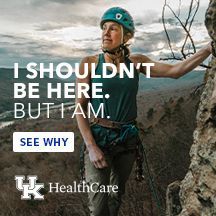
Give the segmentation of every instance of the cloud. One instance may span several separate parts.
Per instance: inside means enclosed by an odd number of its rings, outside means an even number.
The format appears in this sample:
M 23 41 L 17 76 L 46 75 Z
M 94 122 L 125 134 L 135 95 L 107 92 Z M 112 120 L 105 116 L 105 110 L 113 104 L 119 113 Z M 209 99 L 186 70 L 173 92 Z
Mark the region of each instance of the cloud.
M 121 6 L 129 10 L 134 18 L 136 27 L 135 42 L 132 47 L 132 51 L 150 54 L 156 50 L 159 52 L 167 49 L 167 44 L 161 21 L 161 6 L 163 2 L 156 0 L 152 0 L 141 7 L 142 0 L 122 0 L 118 1 L 112 0 L 107 1 L 95 0 L 91 1 L 83 0 L 30 0 L 20 1 L 8 0 L 2 2 L 0 6 L 1 13 L 0 16 L 0 39 L 0 66 L 7 64 L 11 65 L 14 61 L 20 61 L 24 63 L 32 60 L 45 62 L 50 61 L 77 61 L 84 56 L 94 54 L 99 52 L 101 43 L 99 26 L 100 18 L 106 9 L 113 6 Z M 179 28 L 172 16 L 166 16 L 166 24 L 171 28 L 169 31 L 171 38 L 174 43 L 178 43 L 182 41 L 184 34 Z M 199 10 L 195 23 L 196 28 L 192 31 L 195 38 L 199 30 L 199 36 L 203 22 L 203 17 L 206 9 L 203 5 Z M 206 39 L 205 32 L 202 28 L 202 37 L 197 39 L 200 43 Z M 182 9 L 182 13 L 187 13 L 187 7 Z
M 55 64 L 66 61 L 67 62 L 80 62 L 81 58 L 88 55 L 92 55 L 100 51 L 100 44 L 99 40 L 92 40 L 82 41 L 84 47 L 74 47 L 54 41 L 38 40 L 31 38 L 13 35 L 9 35 L 3 34 L 5 35 L 0 35 L 0 47 L 1 45 L 0 54 L 0 67 L 13 67 L 14 62 L 19 62 L 23 68 L 27 63 L 32 62 L 42 62 L 47 63 L 52 62 Z
M 47 0 L 51 2 L 55 2 L 59 4 L 73 4 L 80 3 L 78 4 L 83 3 L 89 3 L 89 1 L 87 0 Z M 101 0 L 91 0 L 91 4 L 100 3 L 101 3 Z
M 168 49 L 167 40 L 164 30 L 159 32 L 152 32 L 154 33 L 144 32 L 140 33 L 139 36 L 135 37 L 135 42 L 133 46 L 133 52 L 150 53 L 156 51 L 162 50 L 164 49 Z M 184 38 L 184 34 L 182 29 L 178 28 L 176 28 L 168 30 L 169 36 L 170 34 L 171 41 L 175 44 L 179 42 Z
M 70 22 L 63 22 L 65 21 L 59 22 L 55 21 L 45 22 L 37 23 L 33 25 L 35 31 L 43 31 L 54 30 L 61 29 L 69 27 L 76 27 L 81 25 L 84 26 L 88 27 L 93 26 L 93 27 L 98 26 L 99 29 L 99 21 L 98 17 L 87 17 L 73 16 L 73 19 L 71 18 L 72 21 Z
M 70 23 L 63 23 L 51 22 L 47 22 L 45 23 L 35 24 L 34 27 L 36 28 L 33 28 L 37 31 L 44 31 L 53 30 L 60 29 L 68 27 L 70 27 L 73 25 Z
M 179 24 L 179 22 L 174 18 L 164 18 L 164 23 L 166 24 L 170 24 L 171 26 L 175 26 Z M 160 18 L 159 21 L 161 24 L 163 22 L 162 18 Z

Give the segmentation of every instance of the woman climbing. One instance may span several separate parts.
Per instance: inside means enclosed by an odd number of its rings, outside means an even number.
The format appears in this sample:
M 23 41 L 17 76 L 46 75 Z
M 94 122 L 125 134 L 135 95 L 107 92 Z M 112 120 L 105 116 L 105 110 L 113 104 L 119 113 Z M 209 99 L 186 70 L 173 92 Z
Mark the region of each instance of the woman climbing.
M 137 110 L 136 97 L 138 89 L 138 85 L 139 75 L 146 74 L 146 68 L 141 66 L 139 69 L 135 69 L 133 79 L 126 77 L 120 79 L 118 74 L 111 78 L 91 78 L 91 70 L 89 66 L 89 75 L 83 79 L 77 79 L 77 83 L 86 83 L 90 85 L 93 83 L 102 83 L 104 93 L 109 94 L 109 98 L 85 98 L 84 96 L 76 99 L 76 103 L 81 104 L 83 110 L 87 110 L 87 104 L 90 102 L 96 111 L 102 102 L 104 105 L 104 111 L 106 118 L 101 118 L 100 115 L 89 122 L 89 120 L 81 115 L 76 116 L 79 128 L 85 144 L 84 155 L 84 169 L 82 169 L 86 178 L 86 182 L 90 184 L 96 182 L 100 185 L 118 185 L 118 192 L 112 193 L 100 193 L 89 192 L 89 207 L 91 216 L 117 216 L 121 202 L 121 198 L 125 190 L 125 184 L 131 172 L 135 159 L 139 160 L 138 150 L 141 145 L 136 124 Z M 99 55 L 89 56 L 82 59 L 80 66 L 80 74 L 84 69 L 85 62 L 89 64 L 94 63 L 97 65 L 96 70 L 96 74 L 102 74 L 102 63 L 111 63 L 116 65 L 118 70 L 120 63 L 125 63 L 129 70 L 130 63 L 134 63 L 135 67 L 140 63 L 154 63 L 154 67 L 151 67 L 151 77 L 159 77 L 178 78 L 193 70 L 197 66 L 205 60 L 211 53 L 212 49 L 210 44 L 204 47 L 191 57 L 179 63 L 172 65 L 155 61 L 142 54 L 131 54 L 128 47 L 128 41 L 134 36 L 135 28 L 133 20 L 130 14 L 122 8 L 118 7 L 114 7 L 107 10 L 102 17 L 100 24 L 102 31 L 102 51 Z

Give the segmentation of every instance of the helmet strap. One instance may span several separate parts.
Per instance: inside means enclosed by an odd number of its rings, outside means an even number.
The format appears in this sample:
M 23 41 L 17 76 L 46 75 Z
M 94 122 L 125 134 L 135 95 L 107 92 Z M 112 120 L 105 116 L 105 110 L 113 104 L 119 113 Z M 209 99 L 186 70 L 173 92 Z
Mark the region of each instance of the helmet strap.
M 124 44 L 119 45 L 118 47 L 111 50 L 105 49 L 102 47 L 102 51 L 105 53 L 107 53 L 113 55 L 119 55 L 119 52 L 120 54 L 123 50 Z
M 124 51 L 120 46 L 119 49 L 113 52 L 114 51 L 104 51 L 104 50 L 102 51 L 106 54 L 107 52 L 107 56 L 110 58 L 108 59 L 111 59 L 113 64 L 115 64 L 119 61 L 117 60 L 122 57 L 123 55 L 124 57 Z

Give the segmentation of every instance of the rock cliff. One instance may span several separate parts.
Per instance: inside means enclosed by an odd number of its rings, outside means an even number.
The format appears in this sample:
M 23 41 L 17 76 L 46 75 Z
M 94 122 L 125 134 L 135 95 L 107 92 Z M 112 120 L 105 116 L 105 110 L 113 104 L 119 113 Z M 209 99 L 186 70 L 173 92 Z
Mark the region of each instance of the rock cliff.
M 190 216 L 216 216 L 216 58 L 213 57 L 210 64 L 211 68 L 207 71 L 206 82 L 201 98 L 197 114 L 197 126 L 194 132 L 194 140 L 190 152 L 191 162 L 187 173 L 185 177 L 181 182 L 179 181 L 174 182 L 168 186 L 167 193 L 167 215 Z M 206 13 L 205 21 L 206 27 L 210 36 L 215 43 L 216 39 L 216 0 L 211 0 Z

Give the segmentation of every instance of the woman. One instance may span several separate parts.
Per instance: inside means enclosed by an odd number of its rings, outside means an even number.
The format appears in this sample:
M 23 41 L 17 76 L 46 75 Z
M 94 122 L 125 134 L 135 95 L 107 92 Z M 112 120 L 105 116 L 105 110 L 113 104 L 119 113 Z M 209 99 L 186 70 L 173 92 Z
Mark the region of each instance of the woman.
M 135 122 L 137 115 L 136 96 L 138 88 L 138 84 L 139 74 L 145 74 L 145 67 L 140 67 L 140 70 L 135 69 L 133 80 L 128 78 L 119 79 L 118 75 L 110 79 L 102 78 L 91 78 L 91 70 L 85 79 L 77 79 L 77 83 L 86 83 L 90 84 L 99 82 L 103 84 L 103 91 L 109 94 L 110 98 L 93 98 L 89 99 L 84 97 L 76 99 L 76 103 L 80 103 L 83 110 L 87 110 L 87 103 L 91 102 L 96 111 L 100 103 L 104 103 L 104 110 L 106 118 L 95 118 L 90 124 L 88 119 L 80 115 L 76 115 L 79 128 L 85 143 L 85 169 L 86 181 L 89 183 L 97 182 L 101 185 L 118 185 L 118 192 L 104 193 L 97 193 L 89 192 L 90 209 L 91 215 L 98 216 L 113 216 L 118 215 L 118 211 L 121 203 L 121 197 L 124 193 L 125 189 L 125 184 L 130 174 L 137 152 L 137 146 L 140 146 L 140 142 L 137 128 Z M 151 77 L 161 77 L 178 78 L 191 71 L 210 55 L 212 50 L 210 45 L 203 48 L 191 57 L 177 64 L 172 65 L 154 61 L 142 54 L 130 54 L 127 43 L 134 35 L 135 29 L 133 19 L 127 11 L 117 6 L 106 11 L 103 16 L 100 24 L 102 31 L 102 49 L 103 53 L 98 55 L 85 57 L 80 64 L 80 72 L 84 71 L 84 63 L 97 63 L 96 74 L 100 74 L 102 70 L 102 63 L 114 63 L 118 70 L 120 63 L 125 63 L 128 68 L 130 63 L 134 63 L 136 69 L 137 63 L 154 63 L 154 67 L 151 67 Z

